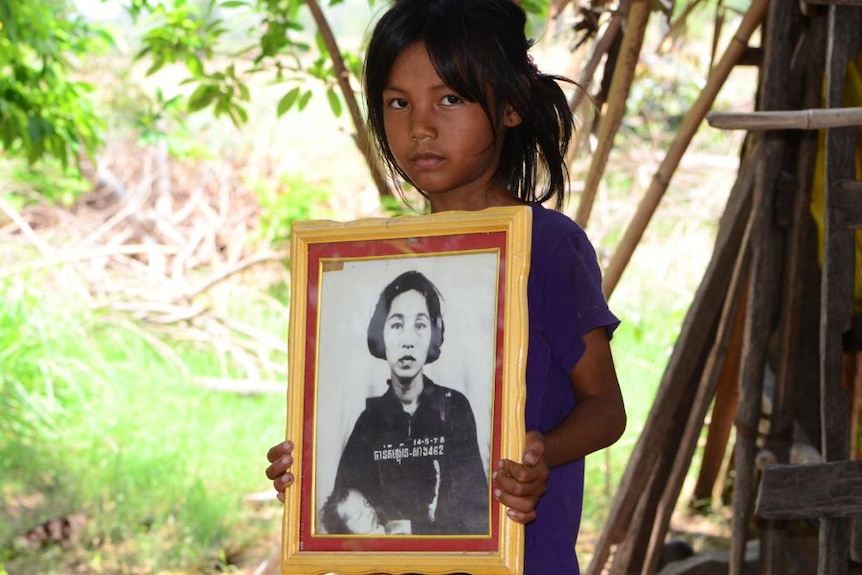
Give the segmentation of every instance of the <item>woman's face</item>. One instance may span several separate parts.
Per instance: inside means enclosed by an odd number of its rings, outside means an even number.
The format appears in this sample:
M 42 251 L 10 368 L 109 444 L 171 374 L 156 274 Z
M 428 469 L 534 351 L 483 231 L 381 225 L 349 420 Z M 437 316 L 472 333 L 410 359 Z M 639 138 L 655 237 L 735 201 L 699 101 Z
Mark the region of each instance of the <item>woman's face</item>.
M 426 361 L 432 335 L 431 322 L 425 297 L 417 291 L 411 290 L 400 294 L 393 299 L 384 326 L 383 335 L 386 357 L 392 371 L 393 376 L 403 380 L 412 379 L 420 373 Z

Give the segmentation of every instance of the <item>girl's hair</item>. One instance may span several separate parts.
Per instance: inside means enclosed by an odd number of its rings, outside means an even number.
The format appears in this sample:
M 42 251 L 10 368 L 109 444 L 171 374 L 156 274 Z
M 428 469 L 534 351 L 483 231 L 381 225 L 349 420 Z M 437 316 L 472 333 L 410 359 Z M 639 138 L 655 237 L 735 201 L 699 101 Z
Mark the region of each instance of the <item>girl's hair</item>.
M 533 43 L 525 37 L 526 16 L 522 8 L 513 0 L 395 0 L 391 8 L 381 17 L 373 31 L 366 54 L 364 73 L 364 87 L 368 109 L 369 130 L 390 170 L 409 182 L 409 178 L 397 164 L 385 136 L 382 94 L 394 62 L 404 49 L 416 43 L 423 43 L 437 72 L 448 86 L 468 101 L 480 103 L 495 133 L 504 130 L 504 140 L 498 173 L 513 197 L 522 201 L 544 202 L 553 198 L 558 209 L 562 206 L 569 182 L 565 156 L 575 127 L 566 96 L 556 81 L 571 81 L 561 77 L 540 73 L 528 52 Z M 522 122 L 514 128 L 503 128 L 502 118 L 509 107 L 520 115 Z M 536 190 L 540 163 L 545 172 L 546 189 Z
M 401 274 L 386 286 L 380 295 L 369 323 L 367 334 L 367 342 L 370 353 L 376 358 L 385 359 L 386 357 L 383 333 L 386 320 L 393 300 L 399 295 L 408 291 L 414 290 L 420 293 L 424 298 L 428 308 L 431 333 L 429 349 L 427 354 L 426 363 L 431 363 L 439 357 L 444 335 L 444 329 L 439 292 L 434 284 L 418 271 L 412 270 Z

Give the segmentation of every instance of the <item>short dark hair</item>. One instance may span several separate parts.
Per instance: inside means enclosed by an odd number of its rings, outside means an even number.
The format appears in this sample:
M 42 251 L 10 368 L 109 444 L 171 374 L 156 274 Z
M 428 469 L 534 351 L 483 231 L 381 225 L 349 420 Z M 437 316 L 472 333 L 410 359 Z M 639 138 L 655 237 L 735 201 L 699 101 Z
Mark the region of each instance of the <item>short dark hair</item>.
M 515 110 L 523 120 L 519 125 L 506 129 L 498 172 L 513 197 L 522 201 L 542 202 L 554 198 L 558 209 L 562 207 L 568 184 L 566 153 L 575 126 L 566 95 L 556 81 L 572 81 L 562 77 L 540 73 L 528 52 L 533 43 L 525 37 L 526 14 L 514 0 L 396 0 L 378 21 L 368 45 L 364 67 L 364 88 L 368 111 L 369 133 L 390 170 L 409 183 L 408 175 L 398 166 L 385 135 L 383 94 L 391 68 L 399 55 L 410 45 L 423 43 L 440 78 L 463 98 L 481 105 L 496 135 L 508 108 Z M 536 189 L 540 166 L 545 169 L 546 187 L 538 193 Z
M 327 499 L 321 510 L 321 522 L 325 530 L 329 534 L 348 534 L 350 530 L 338 511 L 338 506 L 343 502 L 347 495 L 348 490 L 339 490 L 333 492 Z
M 426 363 L 430 363 L 436 360 L 439 356 L 444 337 L 444 325 L 441 308 L 441 298 L 438 288 L 425 276 L 414 269 L 403 273 L 397 277 L 384 288 L 379 297 L 369 323 L 367 331 L 367 344 L 371 355 L 377 358 L 385 359 L 385 346 L 383 334 L 386 319 L 392 303 L 396 296 L 411 290 L 419 292 L 425 299 L 428 308 L 431 327 L 431 339 L 427 356 Z

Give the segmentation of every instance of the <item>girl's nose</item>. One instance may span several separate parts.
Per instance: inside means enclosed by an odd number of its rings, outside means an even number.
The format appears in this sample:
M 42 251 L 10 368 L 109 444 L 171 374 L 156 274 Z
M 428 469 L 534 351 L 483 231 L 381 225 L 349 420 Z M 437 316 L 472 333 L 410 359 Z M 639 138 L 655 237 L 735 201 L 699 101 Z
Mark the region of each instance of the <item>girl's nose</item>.
M 412 117 L 411 130 L 411 139 L 416 141 L 436 138 L 436 129 L 433 122 L 431 110 L 423 107 L 416 107 Z

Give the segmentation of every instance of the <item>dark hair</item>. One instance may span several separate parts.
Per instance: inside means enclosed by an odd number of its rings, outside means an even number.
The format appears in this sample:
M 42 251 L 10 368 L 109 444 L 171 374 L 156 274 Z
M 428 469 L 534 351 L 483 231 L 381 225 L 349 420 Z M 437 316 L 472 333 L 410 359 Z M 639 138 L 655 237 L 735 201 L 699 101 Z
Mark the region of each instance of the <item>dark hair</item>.
M 391 8 L 381 17 L 373 31 L 366 54 L 364 73 L 364 87 L 368 109 L 369 131 L 389 169 L 409 182 L 407 175 L 397 164 L 385 136 L 382 94 L 395 59 L 410 45 L 423 43 L 436 70 L 443 81 L 464 99 L 481 104 L 496 134 L 509 107 L 517 112 L 523 121 L 519 125 L 506 129 L 498 173 L 513 197 L 519 200 L 542 202 L 553 198 L 558 209 L 562 207 L 568 181 L 566 153 L 575 126 L 566 96 L 557 82 L 569 79 L 540 73 L 527 52 L 533 44 L 525 38 L 526 14 L 514 0 L 396 0 Z M 546 189 L 536 191 L 539 162 L 545 169 Z
M 320 520 L 327 534 L 348 534 L 349 530 L 344 520 L 338 512 L 338 507 L 347 495 L 347 490 L 339 490 L 338 492 L 334 492 L 328 497 L 321 510 Z
M 444 329 L 439 292 L 434 284 L 418 271 L 413 270 L 402 273 L 383 289 L 379 297 L 368 326 L 367 335 L 367 342 L 370 353 L 376 358 L 385 359 L 385 346 L 383 334 L 385 323 L 391 304 L 395 297 L 408 291 L 414 290 L 420 293 L 425 299 L 428 308 L 431 327 L 431 339 L 427 356 L 426 363 L 430 363 L 436 360 L 439 356 L 444 337 Z

